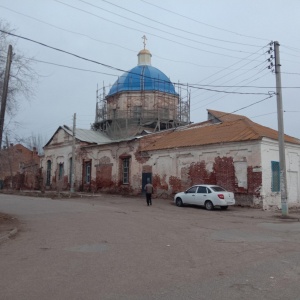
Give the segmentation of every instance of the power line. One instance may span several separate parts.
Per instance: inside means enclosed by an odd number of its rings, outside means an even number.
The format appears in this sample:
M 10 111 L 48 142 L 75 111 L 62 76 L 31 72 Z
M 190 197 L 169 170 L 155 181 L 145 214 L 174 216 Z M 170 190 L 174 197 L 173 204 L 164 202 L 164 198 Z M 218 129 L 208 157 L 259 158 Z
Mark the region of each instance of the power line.
M 103 44 L 111 45 L 132 52 L 136 52 L 136 50 L 130 49 L 121 45 L 113 43 L 100 40 L 93 37 L 89 35 L 64 28 L 55 25 L 50 23 L 28 15 L 17 11 L 6 7 L 1 5 L 0 6 L 0 7 L 17 14 L 36 21 L 62 31 L 73 34 L 77 35 L 82 36 L 96 42 Z M 213 66 L 201 65 L 193 62 L 185 61 L 180 61 L 155 55 L 152 56 L 162 60 L 169 61 L 177 63 L 194 65 L 194 66 L 206 68 L 217 68 L 222 69 L 225 67 L 217 66 Z
M 230 68 L 238 64 L 244 60 L 247 60 L 252 56 L 256 54 L 260 51 L 267 46 L 268 45 L 264 46 L 260 49 L 250 55 L 245 58 L 241 59 L 237 62 L 233 64 L 228 67 L 223 69 L 204 79 L 197 83 L 203 82 L 203 81 L 208 79 L 220 73 L 225 71 Z M 216 79 L 210 83 L 212 83 L 229 75 L 240 69 L 237 69 L 233 71 L 228 73 L 217 79 Z M 255 58 L 251 60 L 250 60 L 245 64 L 241 67 L 243 67 L 249 64 L 254 61 L 256 61 L 256 58 Z M 261 54 L 257 57 L 259 57 L 263 54 Z M 265 61 L 261 62 L 264 63 L 265 63 Z
M 73 8 L 73 9 L 81 11 L 85 13 L 93 16 L 100 19 L 117 25 L 123 27 L 136 31 L 137 31 L 143 34 L 146 34 L 157 37 L 161 39 L 166 40 L 173 43 L 186 47 L 200 51 L 208 53 L 222 56 L 237 59 L 239 59 L 239 57 L 229 55 L 225 54 L 202 49 L 176 41 L 172 40 L 168 38 L 157 35 L 146 31 L 142 31 L 138 29 L 122 24 L 119 23 L 99 16 L 95 14 L 84 10 L 73 6 L 62 2 L 58 0 L 54 0 L 54 1 L 66 6 Z M 158 30 L 161 31 L 163 30 Z
M 295 57 L 300 57 L 300 55 L 296 55 L 288 53 L 289 52 L 281 51 L 282 54 L 283 52 L 283 54 Z
M 296 52 L 300 52 L 300 49 L 298 48 L 289 46 L 281 45 L 281 47 L 291 50 Z
M 53 65 L 70 69 L 72 69 L 87 72 L 95 73 L 100 74 L 111 76 L 119 76 L 116 74 L 111 74 L 97 71 L 85 69 L 74 67 L 69 66 L 55 63 L 51 62 L 44 61 L 30 58 L 25 58 L 32 61 L 43 63 L 46 64 Z
M 239 111 L 247 108 L 262 102 L 267 100 L 273 97 L 275 95 L 269 95 L 269 97 L 267 97 L 258 101 L 255 102 L 251 104 L 238 109 L 230 113 L 225 114 L 221 116 L 221 117 L 231 114 L 235 113 Z
M 206 103 L 206 104 L 199 107 L 194 108 L 194 110 L 196 110 L 206 106 L 209 104 L 213 103 L 222 99 L 228 95 L 224 95 L 208 103 Z M 259 79 L 267 75 L 265 73 L 264 75 L 249 82 L 250 83 Z M 200 100 L 202 101 L 195 103 L 198 104 L 199 104 L 199 103 L 204 101 L 208 99 L 211 99 L 207 97 L 206 99 Z M 269 92 L 269 96 L 270 95 L 276 94 L 273 92 Z M 245 81 L 246 80 L 242 80 L 240 83 Z M 235 91 L 239 89 L 238 87 L 236 90 L 235 88 Z M 192 107 L 194 105 L 193 103 Z
M 290 72 L 280 72 L 283 74 L 296 75 L 300 75 L 300 73 Z M 281 87 L 284 88 L 288 88 L 286 87 Z M 288 87 L 291 88 L 293 87 Z
M 191 86 L 197 86 L 197 85 L 201 87 L 208 87 L 225 88 L 250 88 L 265 89 L 269 89 L 276 88 L 276 86 L 256 86 L 240 85 L 242 86 L 234 85 L 227 85 L 229 86 L 223 85 L 211 85 L 191 84 Z M 289 89 L 289 88 L 293 89 L 297 89 L 300 88 L 300 86 L 296 86 L 294 87 L 281 87 L 284 88 Z M 300 76 L 300 73 L 287 73 L 290 74 L 299 74 Z M 282 72 L 280 73 L 284 73 L 286 72 Z
M 260 93 L 244 92 L 233 92 L 235 91 L 230 92 L 225 90 L 218 90 L 212 89 L 201 87 L 197 87 L 189 84 L 189 87 L 196 89 L 208 91 L 218 92 L 221 93 L 232 94 L 249 95 L 269 95 L 274 93 L 275 95 L 275 92 L 271 92 L 271 91 L 267 93 Z
M 273 114 L 277 114 L 277 110 L 276 112 L 273 112 L 259 115 L 253 116 L 250 118 L 254 118 L 264 116 Z
M 50 46 L 40 42 L 22 36 L 7 32 L 3 30 L 0 30 L 0 32 L 26 40 L 40 45 L 57 51 L 70 55 L 83 60 L 97 64 L 112 69 L 128 73 L 136 74 L 137 75 L 142 76 L 145 78 L 150 78 L 151 80 L 151 77 L 132 72 L 129 72 L 119 68 L 114 67 L 110 65 L 105 64 L 97 61 L 86 58 L 70 52 L 54 47 Z M 175 85 L 178 85 L 185 86 L 185 84 L 172 83 Z M 161 82 L 165 82 L 165 80 L 160 80 Z M 217 92 L 223 92 L 221 91 L 215 90 Z M 214 90 L 209 89 L 206 89 L 212 91 Z M 254 93 L 257 94 L 263 94 L 261 93 Z
M 63 31 L 69 33 L 85 37 L 91 40 L 104 44 L 110 45 L 124 49 L 131 52 L 135 52 L 136 54 L 136 50 L 130 49 L 126 47 L 124 47 L 118 44 L 113 43 L 100 40 L 86 34 L 63 28 L 36 18 L 11 9 L 4 6 L 0 5 L 0 7 L 15 13 L 44 24 L 49 26 Z M 153 56 L 163 60 L 179 63 L 189 64 L 201 67 L 210 68 L 222 68 L 224 67 L 214 66 L 206 66 L 197 64 L 193 62 L 183 61 L 174 60 L 156 55 L 153 55 Z
M 168 9 L 166 9 L 162 7 L 149 2 L 144 0 L 139 0 L 141 1 L 148 4 L 158 8 L 162 10 L 164 10 L 168 12 L 173 14 L 195 22 L 212 28 L 227 32 L 240 36 L 245 36 L 243 37 L 251 38 L 259 40 L 263 40 L 266 41 L 270 39 L 268 39 L 260 38 L 246 35 L 242 34 L 232 31 L 222 28 L 205 23 L 191 18 L 175 12 Z
M 199 34 L 185 30 L 184 29 L 169 25 L 164 23 L 145 16 L 146 15 L 140 14 L 138 13 L 110 2 L 106 0 L 101 0 L 101 1 L 111 5 L 119 8 L 126 11 L 139 16 L 143 18 L 159 24 L 176 30 L 193 35 L 208 39 L 218 41 L 246 46 L 255 47 L 259 47 L 261 46 L 250 44 L 248 44 L 231 41 L 220 39 L 210 37 Z M 79 1 L 98 8 L 103 9 L 95 5 L 93 5 L 83 0 L 77 0 Z
M 63 31 L 77 35 L 82 36 L 97 42 L 115 46 L 132 52 L 136 52 L 135 50 L 124 47 L 118 44 L 102 41 L 86 34 L 81 33 L 63 28 L 50 23 L 44 21 L 34 17 L 21 13 L 11 9 L 4 6 L 0 5 L 0 7 L 15 13 L 26 17 L 32 19 L 36 21 L 52 27 Z
M 208 46 L 217 48 L 229 51 L 237 52 L 242 53 L 252 53 L 246 51 L 231 49 L 227 48 L 206 43 L 195 40 L 185 37 L 160 29 L 157 28 L 149 25 L 145 25 L 144 23 L 139 22 L 132 19 L 116 13 L 103 8 L 92 4 L 88 2 L 81 0 L 77 0 L 81 2 L 97 8 L 104 11 L 120 17 L 124 19 L 129 20 L 136 23 L 158 31 L 166 33 L 170 35 L 184 39 L 190 41 L 200 44 L 206 45 Z M 159 23 L 172 28 L 174 29 L 180 30 L 180 29 L 158 22 Z M 61 1 L 55 0 L 56 1 L 60 3 L 62 3 Z M 259 46 L 254 46 L 257 47 L 261 47 Z M 191 34 L 194 34 L 192 33 L 188 32 Z
M 209 84 L 213 83 L 225 77 L 228 77 L 228 75 L 232 74 L 240 70 L 236 69 L 238 70 L 235 70 L 231 72 L 227 73 L 220 77 L 212 81 L 211 80 Z M 241 76 L 242 75 L 238 75 L 224 82 L 226 83 L 236 78 Z M 210 76 L 206 78 L 207 79 L 219 73 L 222 73 L 220 72 L 227 70 L 225 69 L 220 71 L 219 71 L 213 75 Z M 265 61 L 260 64 L 256 66 L 249 70 L 252 70 L 256 68 L 262 64 L 266 62 L 267 61 Z M 241 67 L 243 67 L 249 64 L 255 60 L 255 59 L 251 61 L 246 63 Z M 199 82 L 203 82 L 205 79 L 204 79 Z M 245 74 L 248 72 L 243 73 Z M 248 56 L 249 57 L 252 55 Z M 193 96 L 195 96 L 194 94 Z
M 194 111 L 201 108 L 206 107 L 207 107 L 207 105 L 218 101 L 222 99 L 227 96 L 229 95 L 224 95 L 220 97 L 203 105 L 198 107 L 194 107 L 193 110 Z M 201 101 L 196 103 L 196 104 L 200 104 L 199 103 L 209 99 L 211 98 L 209 97 Z M 269 96 L 270 95 L 276 94 L 273 92 L 269 92 Z M 260 78 L 255 78 L 257 79 L 252 80 L 251 82 L 258 80 Z M 261 78 L 262 77 L 266 75 L 264 75 L 260 77 Z M 238 90 L 237 88 L 236 90 Z

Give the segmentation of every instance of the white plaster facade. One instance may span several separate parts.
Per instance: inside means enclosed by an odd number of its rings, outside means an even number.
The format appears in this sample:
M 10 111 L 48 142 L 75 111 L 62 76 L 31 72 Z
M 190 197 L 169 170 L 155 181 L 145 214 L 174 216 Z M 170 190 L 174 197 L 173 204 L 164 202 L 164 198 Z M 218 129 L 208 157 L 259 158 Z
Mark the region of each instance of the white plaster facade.
M 45 154 L 41 160 L 41 164 L 44 181 L 46 189 L 54 189 L 61 190 L 65 189 L 65 186 L 70 184 L 70 178 L 71 164 L 70 160 L 72 157 L 72 145 L 73 141 L 72 137 L 67 132 L 60 128 L 53 137 L 52 141 L 47 146 L 44 150 Z M 78 157 L 75 164 L 75 183 L 80 178 L 82 173 L 81 166 L 80 162 Z M 78 154 L 80 147 L 80 142 L 77 140 L 75 148 Z M 61 163 L 63 166 L 63 173 L 61 177 L 59 174 L 59 166 Z M 49 162 L 51 162 L 50 169 L 49 166 Z M 78 187 L 78 182 L 76 184 Z
M 274 206 L 280 208 L 281 206 L 281 192 L 273 192 L 271 187 L 272 183 L 271 161 L 279 162 L 279 153 L 278 142 L 273 140 L 268 139 L 264 139 L 261 144 L 261 149 L 262 163 L 263 181 L 261 195 L 263 198 L 264 208 L 267 209 Z M 299 176 L 300 166 L 300 149 L 299 145 L 289 144 L 291 143 L 285 143 L 286 172 L 287 184 L 287 190 L 288 200 L 289 206 L 296 207 L 300 206 L 299 186 L 300 186 Z
M 174 193 L 184 190 L 193 184 L 202 183 L 220 184 L 236 194 L 237 203 L 242 205 L 259 206 L 265 209 L 281 207 L 281 201 L 280 192 L 272 192 L 272 172 L 271 163 L 279 161 L 278 141 L 265 137 L 259 139 L 192 146 L 182 146 L 166 149 L 148 150 L 143 147 L 164 138 L 164 133 L 157 133 L 149 136 L 133 138 L 121 141 L 107 141 L 100 144 L 80 141 L 76 142 L 76 188 L 94 192 L 101 191 L 134 195 L 141 194 L 143 185 L 144 175 L 151 176 L 157 197 L 171 197 Z M 56 185 L 50 187 L 55 188 L 60 188 L 57 180 L 59 164 L 64 163 L 63 187 L 68 189 L 70 161 L 72 155 L 72 137 L 63 130 L 58 130 L 45 149 L 45 155 L 41 163 L 46 183 L 47 160 L 52 162 L 51 179 L 55 181 Z M 289 206 L 300 206 L 299 192 L 300 144 L 285 143 L 287 174 L 287 187 Z M 91 180 L 85 186 L 84 177 L 84 165 L 86 161 L 91 163 Z M 124 161 L 128 161 L 128 180 L 124 180 Z M 194 131 L 183 132 L 185 135 Z M 203 130 L 200 126 L 197 130 Z

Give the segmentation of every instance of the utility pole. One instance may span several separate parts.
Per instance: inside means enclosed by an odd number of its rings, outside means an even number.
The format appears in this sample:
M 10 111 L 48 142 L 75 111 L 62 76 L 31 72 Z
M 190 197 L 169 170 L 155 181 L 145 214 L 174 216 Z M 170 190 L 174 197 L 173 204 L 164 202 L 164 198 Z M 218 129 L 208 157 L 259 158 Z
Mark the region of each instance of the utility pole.
M 10 174 L 10 187 L 12 190 L 13 184 L 13 176 L 12 165 L 11 154 L 11 150 L 12 150 L 14 149 L 10 149 L 9 140 L 8 142 L 8 137 L 6 134 L 6 138 L 7 152 L 7 158 L 9 166 Z
M 281 201 L 282 217 L 288 217 L 288 200 L 287 187 L 286 170 L 285 153 L 284 130 L 282 99 L 281 77 L 279 47 L 280 45 L 278 41 L 274 41 L 275 64 L 276 86 L 277 104 L 278 126 L 278 133 L 279 151 L 280 173 L 280 179 Z
M 9 45 L 8 50 L 6 65 L 5 75 L 3 85 L 3 89 L 1 102 L 0 117 L 0 150 L 2 146 L 2 140 L 4 124 L 4 119 L 5 115 L 7 98 L 8 90 L 8 86 L 10 74 L 10 68 L 12 60 L 12 47 L 13 46 Z
M 71 185 L 70 192 L 73 193 L 74 193 L 75 177 L 75 154 L 76 130 L 76 113 L 74 113 L 73 120 L 73 132 L 72 155 L 71 173 Z

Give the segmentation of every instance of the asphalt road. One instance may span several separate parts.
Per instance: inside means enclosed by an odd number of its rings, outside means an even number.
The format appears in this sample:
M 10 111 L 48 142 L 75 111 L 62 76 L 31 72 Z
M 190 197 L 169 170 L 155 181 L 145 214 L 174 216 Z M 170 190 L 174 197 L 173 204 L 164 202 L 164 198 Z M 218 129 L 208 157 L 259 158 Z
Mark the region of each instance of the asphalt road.
M 201 208 L 191 207 L 177 208 L 169 200 L 153 199 L 153 206 L 147 207 L 144 198 L 127 198 L 118 196 L 98 195 L 97 197 L 53 200 L 0 194 L 0 212 L 16 215 L 21 223 L 21 228 L 15 237 L 0 244 L 0 299 L 87 299 L 136 300 L 157 299 L 161 300 L 194 299 L 300 299 L 300 222 L 296 219 L 282 221 L 273 213 L 252 209 L 233 207 L 226 211 L 207 211 Z

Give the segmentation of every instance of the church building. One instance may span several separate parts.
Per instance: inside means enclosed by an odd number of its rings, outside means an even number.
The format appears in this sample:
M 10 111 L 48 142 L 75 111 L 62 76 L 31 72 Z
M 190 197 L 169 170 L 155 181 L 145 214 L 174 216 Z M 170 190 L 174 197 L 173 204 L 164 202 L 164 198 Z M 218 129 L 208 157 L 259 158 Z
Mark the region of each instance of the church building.
M 95 122 L 92 129 L 104 132 L 113 139 L 121 139 L 141 134 L 143 132 L 155 132 L 188 124 L 190 120 L 189 103 L 190 96 L 187 90 L 187 96 L 184 101 L 175 90 L 174 85 L 164 73 L 151 65 L 151 52 L 145 48 L 145 40 L 144 47 L 138 54 L 138 64 L 133 68 L 119 77 L 110 89 L 108 95 L 99 95 L 97 105 Z
M 116 193 L 140 196 L 148 178 L 153 182 L 156 197 L 168 198 L 194 184 L 218 184 L 230 191 L 234 192 L 237 204 L 267 208 L 280 206 L 280 181 L 278 132 L 274 130 L 253 122 L 245 116 L 216 111 L 208 110 L 208 119 L 202 123 L 190 124 L 189 95 L 183 101 L 170 80 L 163 72 L 151 65 L 151 52 L 145 48 L 145 42 L 144 47 L 138 54 L 138 65 L 119 77 L 107 94 L 99 95 L 96 109 L 95 120 L 91 129 L 75 129 L 75 150 L 73 146 L 73 131 L 66 125 L 60 126 L 44 148 L 44 156 L 41 161 L 45 187 L 50 190 L 67 191 L 71 189 L 73 161 L 74 167 L 75 191 Z M 286 159 L 289 202 L 290 206 L 300 206 L 300 140 L 286 135 Z

